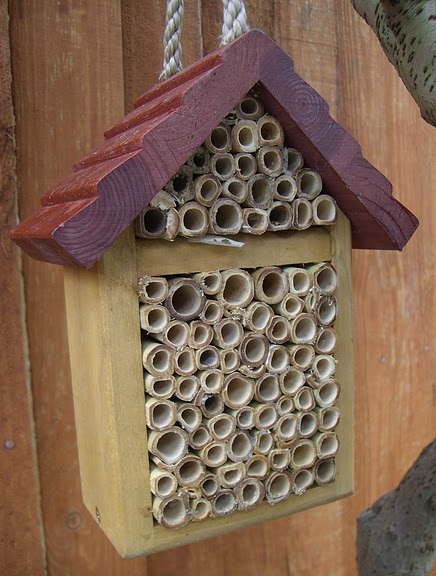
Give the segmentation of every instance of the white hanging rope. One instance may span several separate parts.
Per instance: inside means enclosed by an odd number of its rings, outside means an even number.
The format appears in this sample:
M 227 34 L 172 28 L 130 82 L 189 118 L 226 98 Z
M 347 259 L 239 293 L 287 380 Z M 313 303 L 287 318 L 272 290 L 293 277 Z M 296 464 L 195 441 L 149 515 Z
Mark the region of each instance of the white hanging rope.
M 160 76 L 161 79 L 166 79 L 182 70 L 181 54 L 182 56 L 181 36 L 183 20 L 184 4 L 184 0 L 167 0 L 166 25 L 164 35 L 164 57 L 163 70 Z
M 226 45 L 249 30 L 245 6 L 243 0 L 222 0 L 223 6 L 223 23 L 221 41 L 221 45 Z

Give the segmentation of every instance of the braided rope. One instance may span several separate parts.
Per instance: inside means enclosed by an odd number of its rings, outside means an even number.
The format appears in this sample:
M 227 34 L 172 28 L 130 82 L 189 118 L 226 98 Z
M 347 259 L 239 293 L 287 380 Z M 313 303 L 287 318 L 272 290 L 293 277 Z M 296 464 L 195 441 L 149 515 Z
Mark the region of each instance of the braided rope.
M 243 0 L 222 0 L 223 6 L 223 23 L 221 41 L 221 45 L 226 45 L 249 30 L 249 27 L 244 2 Z
M 163 70 L 159 79 L 166 79 L 182 70 L 182 66 L 181 57 L 182 53 L 181 40 L 184 6 L 184 0 L 167 0 L 166 25 L 164 35 L 164 55 Z

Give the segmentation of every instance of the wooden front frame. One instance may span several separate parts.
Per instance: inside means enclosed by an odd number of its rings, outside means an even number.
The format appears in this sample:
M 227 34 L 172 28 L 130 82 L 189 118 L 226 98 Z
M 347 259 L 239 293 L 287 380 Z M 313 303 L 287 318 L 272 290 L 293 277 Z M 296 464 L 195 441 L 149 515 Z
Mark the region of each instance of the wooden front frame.
M 240 235 L 246 246 L 240 249 L 188 243 L 185 239 L 178 239 L 173 243 L 135 239 L 131 228 L 121 235 L 91 270 L 65 269 L 65 291 L 73 390 L 83 499 L 87 507 L 121 555 L 127 558 L 151 553 L 194 542 L 263 521 L 284 516 L 351 495 L 353 488 L 353 378 L 351 247 L 351 231 L 347 218 L 340 212 L 337 224 L 327 228 L 313 227 L 305 231 L 269 234 L 258 236 Z M 337 404 L 341 411 L 341 419 L 337 429 L 341 445 L 337 459 L 337 476 L 334 483 L 309 489 L 303 496 L 291 495 L 287 500 L 273 506 L 265 502 L 252 510 L 225 517 L 190 523 L 182 529 L 172 530 L 154 525 L 148 469 L 148 455 L 140 331 L 138 313 L 137 276 L 188 273 L 214 269 L 258 267 L 268 265 L 298 264 L 330 260 L 337 269 L 339 282 L 337 293 L 339 312 L 335 325 L 339 338 L 335 356 L 338 362 L 336 376 L 341 385 L 341 394 Z

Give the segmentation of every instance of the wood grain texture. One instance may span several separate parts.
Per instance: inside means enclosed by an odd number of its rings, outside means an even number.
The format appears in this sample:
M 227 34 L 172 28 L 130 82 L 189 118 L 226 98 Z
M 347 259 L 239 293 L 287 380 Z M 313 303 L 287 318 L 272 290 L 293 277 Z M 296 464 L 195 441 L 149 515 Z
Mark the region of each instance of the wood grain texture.
M 33 431 L 32 397 L 29 384 L 27 337 L 24 321 L 25 308 L 21 272 L 21 255 L 8 238 L 8 231 L 17 220 L 15 165 L 15 119 L 13 113 L 9 37 L 9 21 L 6 1 L 0 1 L 0 245 L 1 249 L 0 264 L 0 316 L 1 320 L 0 341 L 0 368 L 2 376 L 2 384 L 0 388 L 0 447 L 1 453 L 0 476 L 0 575 L 42 576 L 45 572 L 44 563 L 44 542 L 40 510 L 37 462 Z

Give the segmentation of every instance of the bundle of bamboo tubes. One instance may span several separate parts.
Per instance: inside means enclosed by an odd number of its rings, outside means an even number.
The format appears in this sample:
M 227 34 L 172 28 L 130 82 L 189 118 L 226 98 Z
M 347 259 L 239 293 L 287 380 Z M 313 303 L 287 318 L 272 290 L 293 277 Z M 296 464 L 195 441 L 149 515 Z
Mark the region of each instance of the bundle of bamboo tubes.
M 293 494 L 302 494 L 312 486 L 322 486 L 335 480 L 335 456 L 339 449 L 339 440 L 335 431 L 341 415 L 336 403 L 341 388 L 335 377 L 337 335 L 333 326 L 338 310 L 336 297 L 337 273 L 329 261 L 306 266 L 274 266 L 248 270 L 237 269 L 203 272 L 184 277 L 142 277 L 138 282 L 139 313 L 142 336 L 146 415 L 150 464 L 150 478 L 154 519 L 165 528 L 179 528 L 190 522 L 251 509 L 263 501 L 274 504 Z
M 266 113 L 263 104 L 253 93 L 249 93 L 242 100 L 210 134 L 206 140 L 155 197 L 136 220 L 135 224 L 137 237 L 172 240 L 178 235 L 190 238 L 203 237 L 207 234 L 223 236 L 234 235 L 240 232 L 259 235 L 269 231 L 302 230 L 314 225 L 330 225 L 335 223 L 337 218 L 337 207 L 335 202 L 328 194 L 322 193 L 322 179 L 316 171 L 305 166 L 302 154 L 296 149 L 285 145 L 283 128 L 276 118 Z

